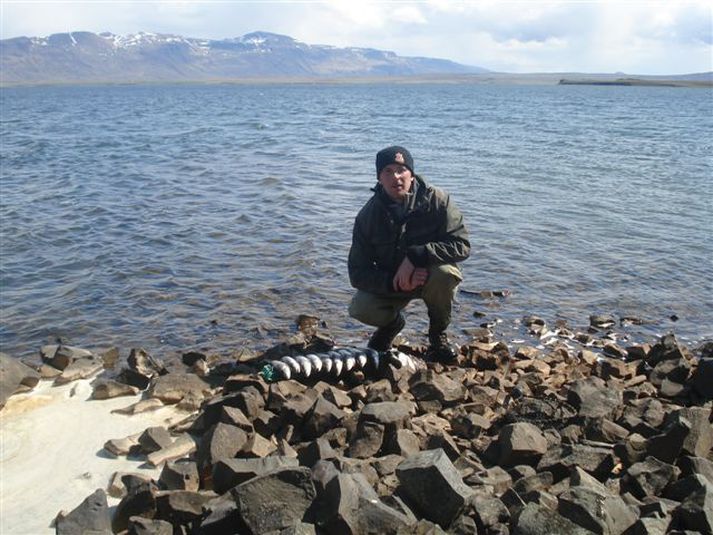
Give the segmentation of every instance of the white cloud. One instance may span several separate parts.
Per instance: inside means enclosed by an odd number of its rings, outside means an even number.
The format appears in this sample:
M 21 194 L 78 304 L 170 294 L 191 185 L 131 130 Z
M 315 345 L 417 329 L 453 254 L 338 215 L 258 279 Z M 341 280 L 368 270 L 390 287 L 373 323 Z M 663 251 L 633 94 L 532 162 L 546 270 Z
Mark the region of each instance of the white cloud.
M 430 0 L 421 2 L 332 0 L 319 2 L 265 2 L 185 1 L 181 2 L 139 1 L 62 1 L 38 3 L 20 0 L 2 0 L 2 38 L 20 35 L 45 35 L 73 30 L 108 31 L 118 34 L 149 31 L 219 39 L 261 30 L 289 35 L 307 43 L 367 47 L 391 50 L 401 55 L 437 57 L 503 71 L 618 71 L 655 74 L 712 70 L 713 42 L 713 6 L 708 0 L 630 1 L 467 1 Z

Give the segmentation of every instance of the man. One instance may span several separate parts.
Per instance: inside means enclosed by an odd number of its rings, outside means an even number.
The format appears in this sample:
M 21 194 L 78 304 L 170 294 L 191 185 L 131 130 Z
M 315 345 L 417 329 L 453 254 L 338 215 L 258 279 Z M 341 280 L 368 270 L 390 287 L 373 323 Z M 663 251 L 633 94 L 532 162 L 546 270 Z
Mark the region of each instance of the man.
M 445 362 L 451 361 L 458 355 L 448 341 L 446 330 L 451 320 L 451 310 L 457 287 L 463 278 L 456 264 L 468 258 L 471 249 L 467 231 L 461 214 L 447 193 L 431 186 L 414 173 L 414 161 L 408 150 L 400 146 L 390 146 L 376 154 L 376 168 L 378 183 L 373 190 L 374 194 L 357 215 L 353 230 L 353 239 L 348 261 L 350 283 L 357 289 L 349 308 L 350 315 L 361 322 L 377 327 L 368 344 L 371 348 L 381 351 L 387 350 L 406 323 L 402 311 L 412 299 L 422 298 L 428 308 L 430 345 L 427 356 L 430 360 Z

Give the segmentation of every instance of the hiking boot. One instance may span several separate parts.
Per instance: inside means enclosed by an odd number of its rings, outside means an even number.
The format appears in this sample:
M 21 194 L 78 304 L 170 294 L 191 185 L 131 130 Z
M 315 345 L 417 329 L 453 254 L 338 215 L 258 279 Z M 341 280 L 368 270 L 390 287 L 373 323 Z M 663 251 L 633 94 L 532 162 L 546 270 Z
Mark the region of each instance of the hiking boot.
M 446 333 L 444 331 L 437 334 L 429 334 L 430 345 L 426 355 L 427 359 L 435 362 L 448 363 L 453 362 L 457 358 L 458 352 L 454 346 L 450 344 Z
M 405 326 L 405 319 L 402 313 L 399 313 L 393 321 L 385 326 L 379 327 L 373 334 L 368 342 L 367 347 L 371 348 L 378 351 L 385 351 L 389 349 L 394 339 Z

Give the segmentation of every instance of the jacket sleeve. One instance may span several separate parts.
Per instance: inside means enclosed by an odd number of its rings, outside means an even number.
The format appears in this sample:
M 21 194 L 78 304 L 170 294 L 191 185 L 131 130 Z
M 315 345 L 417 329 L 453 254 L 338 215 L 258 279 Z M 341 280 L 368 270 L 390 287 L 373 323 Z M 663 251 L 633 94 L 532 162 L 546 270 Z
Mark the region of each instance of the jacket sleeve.
M 436 264 L 452 264 L 464 261 L 470 256 L 470 243 L 468 233 L 461 213 L 455 204 L 451 202 L 449 194 L 442 201 L 437 208 L 439 223 L 438 238 L 422 245 L 415 245 L 408 248 L 407 255 L 415 266 L 420 267 Z
M 349 254 L 348 261 L 348 271 L 351 285 L 357 289 L 376 294 L 385 294 L 393 292 L 392 285 L 393 274 L 379 268 L 374 261 L 375 255 L 373 254 L 372 247 L 365 235 L 357 218 L 354 225 L 352 243 Z

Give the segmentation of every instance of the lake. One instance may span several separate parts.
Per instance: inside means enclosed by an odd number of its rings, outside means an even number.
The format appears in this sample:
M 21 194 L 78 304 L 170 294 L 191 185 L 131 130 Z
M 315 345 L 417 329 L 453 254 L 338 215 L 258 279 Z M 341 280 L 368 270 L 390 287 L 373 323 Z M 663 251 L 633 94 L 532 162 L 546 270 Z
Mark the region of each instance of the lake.
M 587 329 L 590 313 L 638 317 L 643 324 L 621 327 L 633 342 L 672 331 L 689 345 L 713 337 L 713 94 L 706 88 L 430 84 L 182 85 L 1 88 L 0 277 L 0 350 L 18 356 L 35 353 L 41 345 L 59 339 L 78 346 L 143 347 L 163 357 L 191 348 L 226 353 L 244 349 L 263 350 L 292 329 L 299 313 L 319 315 L 339 344 L 364 344 L 371 329 L 347 317 L 351 293 L 346 268 L 353 219 L 375 183 L 374 154 L 386 145 L 403 144 L 414 154 L 416 172 L 448 191 L 463 213 L 471 235 L 472 257 L 461 266 L 465 277 L 451 328 L 455 340 L 466 342 L 468 329 L 497 320 L 496 337 L 508 341 L 528 338 L 520 319 L 534 313 L 549 322 L 566 321 L 572 329 Z M 408 309 L 406 335 L 416 342 L 425 341 L 425 307 L 416 302 Z M 507 298 L 482 297 L 478 291 L 510 289 Z

